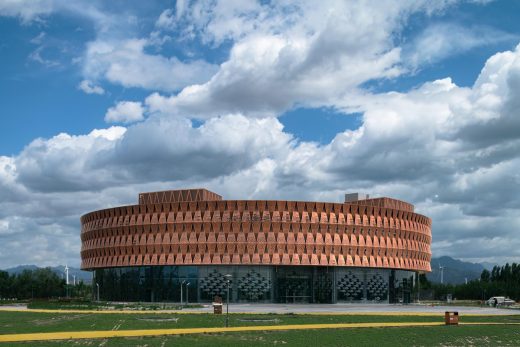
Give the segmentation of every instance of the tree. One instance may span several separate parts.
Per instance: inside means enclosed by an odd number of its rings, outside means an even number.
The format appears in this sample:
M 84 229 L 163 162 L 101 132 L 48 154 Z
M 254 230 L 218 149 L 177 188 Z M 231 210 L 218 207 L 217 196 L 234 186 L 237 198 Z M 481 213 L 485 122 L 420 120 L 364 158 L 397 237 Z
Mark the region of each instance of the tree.
M 22 299 L 45 298 L 64 296 L 65 292 L 65 281 L 61 278 L 49 268 L 43 268 L 45 269 L 29 270 L 25 270 L 19 274 L 10 276 L 4 272 L 0 272 L 0 297 L 6 297 Z
M 0 271 L 0 298 L 9 298 L 11 297 L 12 277 L 10 277 L 8 273 L 4 271 Z
M 487 270 L 483 270 L 480 277 L 480 281 L 476 280 L 468 282 L 467 284 L 451 285 L 434 284 L 433 287 L 435 293 L 435 297 L 439 299 L 443 299 L 447 293 L 452 293 L 458 299 L 462 299 L 485 300 L 492 296 L 506 296 L 520 302 L 520 265 L 516 263 L 510 264 L 507 263 L 503 266 L 494 266 L 491 272 Z
M 491 281 L 495 281 L 499 280 L 499 278 L 500 268 L 498 266 L 494 266 L 491 273 Z
M 423 274 L 419 274 L 419 278 L 420 288 L 424 289 L 428 289 L 431 288 L 432 284 L 428 279 L 427 280 L 426 274 L 422 273 Z
M 491 277 L 491 273 L 486 269 L 484 269 L 481 274 L 480 278 L 482 282 L 489 282 Z
M 45 298 L 61 296 L 65 293 L 64 292 L 65 280 L 62 279 L 55 273 L 49 268 L 35 270 L 33 274 L 34 278 L 33 282 L 36 287 L 35 296 L 39 298 Z

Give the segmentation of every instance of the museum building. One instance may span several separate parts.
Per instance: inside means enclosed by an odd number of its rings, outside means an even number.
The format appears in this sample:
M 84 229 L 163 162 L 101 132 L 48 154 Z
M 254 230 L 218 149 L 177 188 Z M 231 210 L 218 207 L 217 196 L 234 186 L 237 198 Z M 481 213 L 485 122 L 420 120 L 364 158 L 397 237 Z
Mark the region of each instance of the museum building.
M 205 189 L 187 189 L 145 193 L 139 194 L 138 204 L 104 209 L 88 213 L 81 217 L 81 249 L 82 269 L 94 272 L 94 288 L 99 287 L 99 295 L 102 300 L 125 301 L 180 302 L 195 302 L 211 302 L 215 296 L 225 297 L 229 286 L 230 302 L 323 303 L 350 302 L 379 302 L 383 303 L 408 302 L 412 300 L 417 274 L 430 271 L 431 219 L 414 212 L 414 206 L 402 201 L 385 197 L 373 198 L 356 193 L 346 194 L 344 203 L 303 201 L 255 200 L 223 200 L 221 196 Z

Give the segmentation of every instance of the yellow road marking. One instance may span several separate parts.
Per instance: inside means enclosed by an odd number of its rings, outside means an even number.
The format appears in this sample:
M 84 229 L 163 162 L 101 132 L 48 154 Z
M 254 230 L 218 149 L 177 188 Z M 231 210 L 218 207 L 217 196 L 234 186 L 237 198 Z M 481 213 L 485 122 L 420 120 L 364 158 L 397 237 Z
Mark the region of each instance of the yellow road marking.
M 313 324 L 297 325 L 263 326 L 228 327 L 229 328 L 219 327 L 172 329 L 127 330 L 117 331 L 94 331 L 72 332 L 39 333 L 23 334 L 14 334 L 0 335 L 0 342 L 36 341 L 51 340 L 76 339 L 106 338 L 115 337 L 132 337 L 145 336 L 168 335 L 194 334 L 209 333 L 235 332 L 252 331 L 268 331 L 318 329 L 357 328 L 382 327 L 422 326 L 434 326 L 443 325 L 443 322 L 413 322 L 411 323 L 355 323 L 333 324 Z
M 359 328 L 409 327 L 442 326 L 444 322 L 396 322 L 384 323 L 381 322 L 377 323 L 353 323 L 331 324 L 314 324 L 292 325 L 231 327 L 226 328 L 222 327 L 193 328 L 175 329 L 159 329 L 137 330 L 107 331 L 90 331 L 68 332 L 41 333 L 19 334 L 12 334 L 0 335 L 0 342 L 44 341 L 53 340 L 88 339 L 122 337 L 138 337 L 170 335 L 235 332 L 254 331 L 277 331 L 296 330 L 319 329 L 336 329 Z M 461 323 L 461 325 L 520 325 L 520 323 L 481 322 L 479 323 Z

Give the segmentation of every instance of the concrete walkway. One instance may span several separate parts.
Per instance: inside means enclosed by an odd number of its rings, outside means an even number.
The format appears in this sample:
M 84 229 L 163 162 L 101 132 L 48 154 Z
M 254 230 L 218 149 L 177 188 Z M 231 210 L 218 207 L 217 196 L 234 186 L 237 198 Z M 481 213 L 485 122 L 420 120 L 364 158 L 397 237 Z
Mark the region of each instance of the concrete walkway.
M 412 316 L 425 315 L 443 315 L 445 311 L 456 311 L 464 315 L 520 315 L 520 309 L 515 309 L 497 308 L 485 306 L 481 307 L 469 306 L 434 306 L 414 304 L 410 305 L 368 304 L 230 304 L 229 309 L 230 313 L 257 314 L 265 314 L 269 313 L 284 314 L 292 313 L 297 314 L 340 315 L 408 315 Z M 27 309 L 26 307 L 14 306 L 0 306 L 0 311 L 34 312 L 47 313 L 81 313 L 90 314 L 94 313 L 99 314 L 163 314 L 212 313 L 213 309 L 211 305 L 206 305 L 202 308 L 198 309 L 170 310 L 81 310 L 68 309 L 60 310 L 38 309 Z
M 415 304 L 405 305 L 383 304 L 230 304 L 230 312 L 237 313 L 272 313 L 285 314 L 289 313 L 302 314 L 326 314 L 330 315 L 339 314 L 352 314 L 401 315 L 431 315 L 444 314 L 445 311 L 456 311 L 460 314 L 469 315 L 520 315 L 520 309 L 499 309 L 487 306 L 480 307 L 476 306 L 436 306 Z M 202 309 L 191 310 L 189 312 L 212 311 L 212 307 L 208 306 Z

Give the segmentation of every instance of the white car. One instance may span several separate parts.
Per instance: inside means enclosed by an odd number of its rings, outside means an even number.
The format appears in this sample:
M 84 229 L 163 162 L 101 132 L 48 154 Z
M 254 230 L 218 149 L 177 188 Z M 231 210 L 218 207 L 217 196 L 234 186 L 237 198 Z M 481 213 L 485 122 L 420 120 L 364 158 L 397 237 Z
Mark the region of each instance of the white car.
M 499 306 L 507 306 L 514 305 L 515 303 L 515 301 L 509 298 L 507 298 L 503 296 L 495 296 L 497 297 L 492 297 L 486 301 L 486 303 L 487 305 L 496 307 Z
M 517 303 L 513 300 L 509 298 L 506 298 L 502 304 L 503 305 L 508 306 L 516 304 Z

